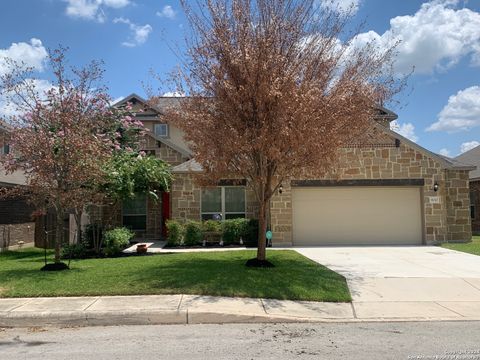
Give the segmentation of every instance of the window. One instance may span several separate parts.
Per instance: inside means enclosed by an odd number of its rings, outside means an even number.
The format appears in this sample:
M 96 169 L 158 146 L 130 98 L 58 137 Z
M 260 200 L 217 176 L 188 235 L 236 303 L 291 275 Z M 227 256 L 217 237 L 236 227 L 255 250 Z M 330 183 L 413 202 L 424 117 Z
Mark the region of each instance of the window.
M 472 191 L 470 193 L 470 207 L 471 219 L 475 219 L 476 215 L 476 208 L 477 196 L 476 192 Z
M 224 187 L 220 187 L 205 189 L 202 190 L 201 197 L 201 212 L 202 220 L 216 219 L 219 215 L 221 220 L 226 219 L 245 218 L 246 213 L 245 188 L 236 186 L 226 186 Z
M 169 131 L 168 124 L 155 124 L 154 127 L 154 132 L 156 136 L 164 138 L 169 137 Z
M 10 150 L 10 146 L 7 144 L 6 144 L 1 147 L 0 148 L 0 155 L 5 155 L 9 154 Z
M 123 202 L 123 225 L 131 230 L 136 231 L 145 231 L 146 229 L 147 200 L 145 194 L 137 194 L 133 199 L 129 199 Z

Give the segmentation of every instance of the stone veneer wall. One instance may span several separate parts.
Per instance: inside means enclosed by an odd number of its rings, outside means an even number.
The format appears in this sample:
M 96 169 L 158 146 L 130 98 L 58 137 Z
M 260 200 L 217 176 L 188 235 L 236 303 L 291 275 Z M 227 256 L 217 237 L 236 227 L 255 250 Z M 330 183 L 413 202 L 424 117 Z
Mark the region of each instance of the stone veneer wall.
M 448 171 L 443 170 L 440 164 L 421 153 L 401 143 L 400 147 L 386 147 L 382 148 L 366 147 L 359 147 L 342 149 L 339 155 L 339 164 L 336 171 L 324 179 L 338 180 L 361 179 L 424 179 L 425 183 L 421 193 L 423 197 L 424 231 L 425 243 L 430 244 L 453 240 L 469 241 L 469 234 L 466 227 L 469 222 L 468 205 L 464 193 L 468 198 L 468 187 L 464 179 L 468 172 Z M 284 190 L 282 194 L 276 194 L 272 200 L 272 225 L 274 237 L 272 242 L 276 245 L 292 244 L 292 201 L 290 184 L 284 184 Z M 455 205 L 455 214 L 451 214 L 447 219 L 447 208 Z M 436 181 L 440 185 L 438 193 L 433 191 L 433 186 Z M 309 179 L 307 175 L 304 179 Z
M 444 170 L 440 164 L 422 153 L 403 144 L 398 147 L 386 144 L 381 147 L 356 147 L 341 149 L 339 157 L 339 163 L 336 170 L 329 176 L 324 178 L 329 180 L 380 179 L 424 179 L 425 183 L 421 190 L 423 205 L 424 240 L 426 244 L 431 244 L 448 241 L 467 241 L 471 238 L 469 202 L 468 171 L 452 171 Z M 172 219 L 182 220 L 200 220 L 200 187 L 195 184 L 194 176 L 190 174 L 175 174 L 175 180 L 172 187 Z M 292 206 L 291 187 L 289 183 L 283 183 L 283 194 L 277 194 L 272 198 L 271 207 L 271 223 L 274 236 L 273 245 L 287 245 L 292 244 Z M 247 190 L 247 217 L 256 217 L 258 208 L 253 191 Z M 433 192 L 433 187 L 436 182 L 440 185 L 438 192 Z M 300 180 L 315 180 L 306 176 Z
M 471 219 L 472 225 L 472 231 L 475 235 L 480 233 L 480 181 L 471 181 L 470 184 L 470 191 L 472 195 L 473 195 L 471 199 L 472 201 L 471 205 L 473 205 L 475 214 L 473 219 Z
M 446 195 L 447 209 L 447 241 L 466 241 L 471 239 L 472 233 L 470 210 L 470 199 L 469 176 L 469 171 L 446 171 L 446 187 L 447 191 Z
M 193 220 L 197 221 L 201 219 L 201 187 L 196 183 L 194 174 L 182 173 L 175 173 L 171 191 L 171 215 L 173 219 L 183 222 L 189 220 Z M 255 194 L 248 186 L 246 189 L 246 218 L 256 218 L 258 215 L 258 205 L 255 199 Z

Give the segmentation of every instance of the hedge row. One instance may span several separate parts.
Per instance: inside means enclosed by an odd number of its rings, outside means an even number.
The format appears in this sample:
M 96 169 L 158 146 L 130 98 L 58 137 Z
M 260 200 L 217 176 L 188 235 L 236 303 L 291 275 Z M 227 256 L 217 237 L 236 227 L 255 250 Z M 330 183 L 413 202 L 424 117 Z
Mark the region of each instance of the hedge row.
M 222 221 L 209 220 L 204 222 L 196 221 L 189 221 L 184 224 L 174 220 L 169 220 L 166 225 L 168 234 L 167 239 L 167 244 L 172 247 L 184 245 L 187 246 L 195 246 L 202 245 L 208 234 L 217 233 L 223 241 L 224 245 L 240 244 L 242 240 L 244 245 L 249 246 L 256 247 L 258 239 L 258 220 L 252 219 L 233 219 Z

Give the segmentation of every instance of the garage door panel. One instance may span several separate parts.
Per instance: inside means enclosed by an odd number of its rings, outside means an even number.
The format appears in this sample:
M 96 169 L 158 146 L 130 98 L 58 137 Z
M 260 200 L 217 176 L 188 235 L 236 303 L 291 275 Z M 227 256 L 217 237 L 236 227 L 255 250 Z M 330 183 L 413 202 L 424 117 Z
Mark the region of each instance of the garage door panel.
M 292 194 L 293 220 L 293 240 L 295 245 L 341 245 L 420 244 L 422 240 L 422 217 L 420 203 L 420 188 L 366 187 L 327 187 L 325 188 L 294 188 Z

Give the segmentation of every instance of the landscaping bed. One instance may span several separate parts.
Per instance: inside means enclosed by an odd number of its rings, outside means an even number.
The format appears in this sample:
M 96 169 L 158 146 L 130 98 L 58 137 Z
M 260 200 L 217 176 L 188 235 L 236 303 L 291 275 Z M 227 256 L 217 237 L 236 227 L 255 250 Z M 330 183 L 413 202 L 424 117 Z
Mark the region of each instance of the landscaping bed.
M 480 256 L 480 236 L 473 236 L 472 238 L 472 242 L 466 243 L 445 243 L 441 245 L 443 247 L 449 249 L 468 253 Z
M 274 264 L 276 268 L 249 268 L 245 266 L 246 261 L 254 257 L 256 252 L 252 250 L 239 250 L 235 251 L 167 254 L 154 256 L 142 256 L 96 259 L 72 260 L 69 270 L 58 272 L 43 272 L 39 270 L 43 265 L 43 249 L 26 249 L 19 251 L 0 253 L 0 297 L 84 296 L 118 295 L 179 294 L 188 294 L 239 297 L 244 297 L 337 302 L 347 302 L 352 300 L 344 277 L 318 264 L 291 250 L 269 250 L 267 257 Z

